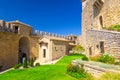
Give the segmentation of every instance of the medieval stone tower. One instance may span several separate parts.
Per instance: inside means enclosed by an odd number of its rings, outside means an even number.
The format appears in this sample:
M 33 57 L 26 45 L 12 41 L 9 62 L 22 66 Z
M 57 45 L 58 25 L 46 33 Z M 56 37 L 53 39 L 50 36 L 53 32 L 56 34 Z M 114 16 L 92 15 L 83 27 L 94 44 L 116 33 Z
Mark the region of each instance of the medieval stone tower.
M 120 7 L 119 3 L 120 5 L 120 0 L 83 0 L 82 5 L 82 21 L 83 31 L 85 31 L 87 29 L 99 29 L 99 30 L 104 28 L 105 27 L 109 27 L 115 24 L 119 24 L 120 22 L 120 17 L 119 19 L 120 15 L 120 12 L 119 7 Z
M 110 32 L 108 32 L 103 31 L 104 29 L 110 27 L 114 25 L 120 24 L 120 8 L 119 10 L 120 4 L 120 0 L 82 0 L 82 38 L 81 43 L 86 49 L 87 50 L 86 53 L 93 54 L 91 53 L 96 53 L 96 46 L 98 49 L 98 53 L 102 53 L 101 52 L 100 48 L 100 42 L 102 43 L 103 40 L 103 42 L 104 48 L 101 48 L 101 49 L 105 49 L 104 50 L 102 50 L 107 52 L 107 51 L 111 52 L 118 51 L 119 53 L 119 51 L 117 48 L 115 51 L 115 48 L 113 49 L 111 46 L 114 44 L 114 48 L 118 43 L 120 42 L 112 43 L 112 40 L 110 44 L 112 45 L 109 47 L 108 49 L 107 41 L 108 43 L 109 39 L 107 38 L 114 39 L 115 35 L 114 36 L 114 31 L 113 34 Z M 112 35 L 108 34 L 106 33 L 111 33 Z M 116 40 L 113 40 L 113 41 L 114 42 Z M 102 30 L 103 32 L 101 32 Z M 111 47 L 111 49 L 109 48 Z M 114 51 L 111 51 L 112 50 Z

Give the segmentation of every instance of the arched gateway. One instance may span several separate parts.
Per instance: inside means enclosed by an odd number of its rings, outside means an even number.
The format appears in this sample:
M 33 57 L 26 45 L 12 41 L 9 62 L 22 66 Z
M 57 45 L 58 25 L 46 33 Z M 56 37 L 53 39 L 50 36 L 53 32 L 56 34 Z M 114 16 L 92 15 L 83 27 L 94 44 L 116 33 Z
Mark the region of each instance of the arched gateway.
M 18 59 L 18 63 L 22 63 L 23 62 L 23 58 L 27 57 L 26 58 L 28 62 L 29 61 L 29 57 L 30 49 L 30 42 L 28 38 L 27 37 L 24 37 L 20 38 L 19 42 L 19 46 Z

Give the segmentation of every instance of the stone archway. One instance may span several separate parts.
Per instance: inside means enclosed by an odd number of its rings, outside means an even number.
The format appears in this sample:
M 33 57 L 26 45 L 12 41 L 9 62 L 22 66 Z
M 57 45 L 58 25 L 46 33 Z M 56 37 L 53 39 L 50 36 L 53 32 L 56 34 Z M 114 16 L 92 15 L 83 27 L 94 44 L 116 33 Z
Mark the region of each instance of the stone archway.
M 19 46 L 18 59 L 18 63 L 22 63 L 23 62 L 23 58 L 26 57 L 27 61 L 29 61 L 29 57 L 30 49 L 30 42 L 28 38 L 27 37 L 23 37 L 21 38 L 20 38 L 19 42 Z

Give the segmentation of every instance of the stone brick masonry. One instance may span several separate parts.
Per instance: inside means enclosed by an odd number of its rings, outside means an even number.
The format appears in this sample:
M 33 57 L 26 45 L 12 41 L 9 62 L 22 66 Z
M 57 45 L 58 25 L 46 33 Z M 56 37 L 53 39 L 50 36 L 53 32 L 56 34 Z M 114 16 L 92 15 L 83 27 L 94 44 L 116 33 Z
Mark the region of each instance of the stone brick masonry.
M 80 44 L 83 45 L 86 50 L 86 54 L 91 56 L 96 55 L 103 53 L 108 53 L 113 55 L 117 58 L 119 58 L 120 52 L 120 34 L 119 32 L 107 31 L 102 30 L 106 27 L 111 27 L 111 26 L 120 24 L 120 8 L 119 10 L 120 4 L 120 0 L 82 0 L 82 35 L 79 40 Z
M 86 32 L 86 38 L 87 44 L 86 42 L 87 46 L 87 53 L 89 54 L 90 53 L 89 49 L 91 46 L 92 54 L 90 55 L 96 55 L 101 53 L 101 49 L 100 42 L 101 42 L 105 43 L 102 45 L 104 45 L 102 49 L 104 50 L 104 52 L 108 53 L 116 57 L 116 58 L 120 58 L 120 32 L 111 31 L 103 30 L 89 30 L 87 31 Z

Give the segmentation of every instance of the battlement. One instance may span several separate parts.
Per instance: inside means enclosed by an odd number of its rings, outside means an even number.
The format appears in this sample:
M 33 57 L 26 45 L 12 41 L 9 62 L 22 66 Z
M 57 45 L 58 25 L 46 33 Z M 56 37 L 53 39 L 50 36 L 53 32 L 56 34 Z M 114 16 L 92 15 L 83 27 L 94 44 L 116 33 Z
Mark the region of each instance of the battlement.
M 21 22 L 17 20 L 15 21 L 8 22 L 1 20 L 0 21 L 0 31 L 5 32 L 11 32 L 17 34 L 31 36 L 29 35 L 36 36 L 47 36 L 57 38 L 63 38 L 67 40 L 74 41 L 75 41 L 77 37 L 74 35 L 68 35 L 66 36 L 58 34 L 51 33 L 38 30 L 33 30 L 33 28 L 29 25 Z
M 15 21 L 7 22 L 3 20 L 0 20 L 0 31 L 5 32 L 10 32 L 23 35 L 29 35 L 33 34 L 33 32 L 32 27 L 17 20 Z
M 35 36 L 46 36 L 59 38 L 64 38 L 65 39 L 74 41 L 75 39 L 73 38 L 78 38 L 74 35 L 68 35 L 68 36 L 57 34 L 46 32 L 38 30 L 35 30 L 34 35 Z
M 7 32 L 15 32 L 11 27 L 10 29 L 10 24 L 2 20 L 0 20 L 0 31 Z
M 10 32 L 14 33 L 15 31 L 15 30 L 5 27 L 1 27 L 0 25 L 0 31 L 5 32 Z

